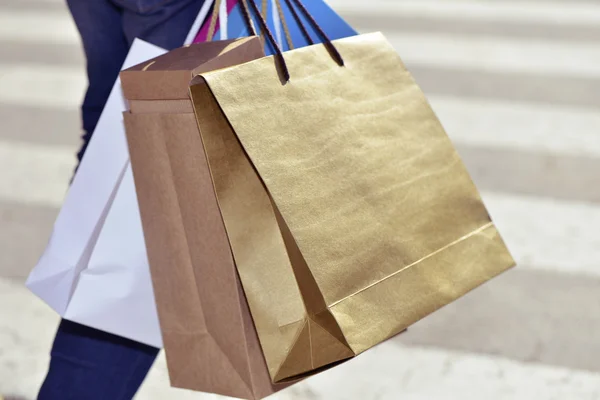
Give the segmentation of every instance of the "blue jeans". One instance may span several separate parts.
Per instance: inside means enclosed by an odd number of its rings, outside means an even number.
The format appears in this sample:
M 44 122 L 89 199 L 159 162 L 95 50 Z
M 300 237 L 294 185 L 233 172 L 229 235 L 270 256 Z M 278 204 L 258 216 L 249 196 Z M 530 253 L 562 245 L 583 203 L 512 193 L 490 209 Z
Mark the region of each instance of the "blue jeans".
M 190 28 L 197 15 L 204 0 L 66 0 L 82 40 L 87 62 L 88 88 L 82 107 L 83 131 L 83 145 L 78 155 L 80 160 L 83 155 L 130 47 L 136 37 L 166 49 L 181 47 Z
M 83 143 L 77 157 L 81 160 L 131 44 L 136 37 L 167 49 L 172 49 L 181 46 L 204 0 L 66 0 L 81 36 L 87 62 L 87 72 L 89 84 L 82 107 L 83 133 Z M 63 320 L 58 329 L 51 353 L 51 360 L 48 373 L 38 396 L 38 400 L 129 400 L 133 398 L 158 354 L 158 349 L 71 322 Z

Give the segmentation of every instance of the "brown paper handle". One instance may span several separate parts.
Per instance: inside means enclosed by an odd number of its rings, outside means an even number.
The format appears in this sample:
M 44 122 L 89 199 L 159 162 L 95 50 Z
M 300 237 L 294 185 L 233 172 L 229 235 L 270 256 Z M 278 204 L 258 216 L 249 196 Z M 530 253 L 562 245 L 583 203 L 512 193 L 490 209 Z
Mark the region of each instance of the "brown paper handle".
M 251 17 L 252 13 L 256 15 L 261 31 L 275 50 L 275 57 L 280 66 L 285 82 L 290 81 L 290 74 L 281 48 L 275 39 L 266 22 L 267 8 L 267 0 L 262 0 L 262 12 L 258 8 L 254 0 L 240 0 L 240 6 L 244 20 L 251 35 L 258 36 Z M 322 39 L 324 45 L 337 63 L 341 66 L 345 65 L 341 55 L 325 32 L 306 8 L 301 0 L 285 0 L 288 7 L 302 32 L 309 44 L 315 44 L 311 37 L 296 9 L 297 8 L 301 11 Z M 215 0 L 215 1 L 207 38 L 210 42 L 213 38 L 220 7 L 222 0 Z M 276 10 L 273 12 L 278 12 L 286 35 L 286 39 L 290 48 L 293 49 L 293 45 L 288 25 L 285 20 L 280 0 L 276 0 Z M 247 6 L 249 1 L 250 7 Z
M 216 27 L 216 24 L 219 17 L 219 13 L 222 1 L 223 0 L 215 0 L 211 17 L 209 28 L 207 35 L 207 41 L 210 41 L 209 42 L 213 40 Z
M 291 3 L 290 0 L 285 0 L 287 5 L 291 12 L 293 17 L 301 31 L 301 32 L 309 44 L 313 46 L 314 42 L 308 31 L 304 25 L 304 24 L 301 18 L 298 14 L 296 10 Z
M 216 30 L 216 26 L 220 13 L 221 4 L 223 0 L 215 0 L 212 12 L 207 35 L 207 41 L 212 41 Z M 256 37 L 256 32 L 251 20 L 245 20 L 245 22 L 248 27 L 250 32 Z M 267 0 L 263 0 L 262 5 L 262 14 L 264 19 L 267 19 Z M 280 13 L 280 17 L 284 14 Z M 284 24 L 283 20 L 281 24 Z
M 261 10 L 261 14 L 265 20 L 265 22 L 268 18 L 268 0 L 262 0 Z
M 207 35 L 207 41 L 213 41 L 216 28 L 216 24 L 220 14 L 220 10 L 221 6 L 223 0 L 215 0 L 213 7 L 209 28 Z M 256 31 L 252 22 L 250 18 L 250 20 L 244 20 L 252 36 L 257 36 Z M 263 0 L 263 6 L 262 4 L 264 18 L 267 19 L 267 3 L 266 5 L 267 0 Z
M 344 61 L 341 55 L 331 40 L 314 18 L 306 8 L 301 0 L 286 0 L 289 8 L 293 10 L 292 1 L 296 6 L 304 15 L 322 39 L 325 46 L 331 55 L 334 59 L 340 66 L 344 66 Z M 295 17 L 300 26 L 303 26 L 297 15 Z M 312 44 L 312 40 L 308 42 Z M 291 12 L 294 14 L 294 11 Z
M 240 5 L 242 12 L 242 14 L 249 32 L 252 36 L 258 36 L 256 29 L 248 11 L 248 9 L 247 0 L 240 0 Z M 254 0 L 249 0 L 252 1 Z
M 281 3 L 281 0 L 275 0 L 275 6 L 279 15 L 279 18 L 281 22 L 285 34 L 286 40 L 286 41 L 290 50 L 294 49 L 293 39 L 292 41 L 291 35 L 287 21 L 285 17 Z M 303 29 L 304 27 L 300 28 Z

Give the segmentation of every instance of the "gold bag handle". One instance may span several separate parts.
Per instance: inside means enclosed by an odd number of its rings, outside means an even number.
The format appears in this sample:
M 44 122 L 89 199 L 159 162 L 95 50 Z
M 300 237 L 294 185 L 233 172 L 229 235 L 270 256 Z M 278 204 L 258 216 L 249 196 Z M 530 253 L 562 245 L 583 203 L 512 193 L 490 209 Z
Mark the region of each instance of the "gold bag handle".
M 290 50 L 294 49 L 294 47 L 289 28 L 289 26 L 285 17 L 281 3 L 281 0 L 275 0 L 275 7 L 280 19 L 283 30 L 285 35 L 286 41 Z M 215 0 L 215 4 L 214 4 L 207 36 L 207 41 L 213 41 L 216 28 L 216 24 L 220 14 L 220 10 L 223 0 Z M 262 0 L 262 8 L 261 12 L 262 16 L 265 20 L 268 18 L 268 0 Z M 304 29 L 303 25 L 300 29 Z M 295 13 L 295 10 L 292 11 Z
M 266 4 L 267 0 L 263 0 L 263 12 L 260 11 L 254 0 L 239 0 L 242 13 L 247 26 L 252 36 L 259 36 L 255 28 L 252 20 L 251 13 L 256 15 L 261 31 L 275 50 L 275 57 L 280 66 L 285 82 L 290 81 L 290 74 L 281 48 L 275 39 L 267 24 L 264 15 L 266 15 Z M 301 0 L 285 0 L 299 26 L 309 43 L 314 43 L 311 38 L 295 8 L 296 6 L 321 37 L 324 45 L 332 57 L 340 66 L 344 66 L 344 61 L 339 52 L 335 47 L 330 39 L 303 4 Z M 223 0 L 216 0 L 210 22 L 208 40 L 212 40 L 221 4 Z M 287 43 L 291 44 L 291 36 L 286 22 L 285 26 Z M 279 14 L 283 17 L 283 13 L 280 3 L 276 3 Z M 282 24 L 285 19 L 286 18 L 282 18 Z M 248 6 L 249 1 L 250 7 Z
M 216 23 L 219 17 L 219 13 L 222 2 L 222 0 L 215 0 L 211 17 L 209 28 L 207 35 L 207 41 L 212 41 L 213 39 L 216 27 Z

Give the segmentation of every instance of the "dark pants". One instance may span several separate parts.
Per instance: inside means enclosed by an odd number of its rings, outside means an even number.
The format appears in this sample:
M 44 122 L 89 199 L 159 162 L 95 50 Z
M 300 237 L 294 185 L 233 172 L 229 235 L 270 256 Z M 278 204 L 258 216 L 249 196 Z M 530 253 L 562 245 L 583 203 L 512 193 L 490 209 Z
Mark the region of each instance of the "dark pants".
M 167 49 L 181 46 L 204 0 L 66 0 L 81 36 L 86 57 L 89 85 L 82 107 L 83 133 L 83 144 L 78 156 L 80 161 L 83 155 L 132 42 L 136 37 Z M 48 374 L 39 393 L 38 400 L 128 400 L 133 398 L 157 355 L 158 349 L 71 322 L 63 320 L 59 327 L 51 353 L 51 360 Z
M 66 0 L 82 39 L 87 62 L 87 70 L 89 85 L 82 107 L 84 142 L 79 154 L 81 159 L 131 45 L 136 37 L 166 49 L 172 49 L 181 46 L 204 0 Z

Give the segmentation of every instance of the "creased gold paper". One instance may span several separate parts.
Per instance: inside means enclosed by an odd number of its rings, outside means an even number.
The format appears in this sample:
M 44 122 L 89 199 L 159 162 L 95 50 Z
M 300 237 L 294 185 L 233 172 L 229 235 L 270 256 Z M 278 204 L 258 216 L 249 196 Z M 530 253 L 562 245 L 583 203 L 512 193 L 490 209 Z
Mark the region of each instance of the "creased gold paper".
M 279 381 L 358 354 L 396 334 L 417 321 L 515 264 L 493 224 L 467 171 L 424 96 L 390 44 L 381 34 L 370 34 L 334 41 L 346 64 L 342 68 L 334 62 L 322 44 L 287 52 L 285 56 L 292 79 L 282 85 L 272 57 L 205 74 L 191 90 L 197 117 L 222 214 L 242 282 L 272 378 Z

